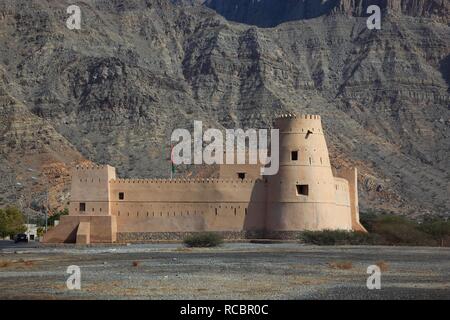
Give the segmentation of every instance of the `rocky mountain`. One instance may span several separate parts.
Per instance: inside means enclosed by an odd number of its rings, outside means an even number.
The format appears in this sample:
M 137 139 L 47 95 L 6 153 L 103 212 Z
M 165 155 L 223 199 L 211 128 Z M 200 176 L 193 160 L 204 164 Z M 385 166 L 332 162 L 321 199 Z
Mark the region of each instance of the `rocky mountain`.
M 52 206 L 63 206 L 67 200 L 67 168 L 81 161 L 113 164 L 122 177 L 168 176 L 170 168 L 168 161 L 171 131 L 175 128 L 191 128 L 194 120 L 202 120 L 206 126 L 224 128 L 268 127 L 275 116 L 285 112 L 322 114 L 333 162 L 336 167 L 356 165 L 360 170 L 361 209 L 389 210 L 401 214 L 449 214 L 450 98 L 450 49 L 449 2 L 445 0 L 408 0 L 376 1 L 383 9 L 382 30 L 367 30 L 365 8 L 370 1 L 358 0 L 293 1 L 247 0 L 174 1 L 166 0 L 87 0 L 79 3 L 82 13 L 81 30 L 69 30 L 66 25 L 68 3 L 55 0 L 0 0 L 0 205 L 17 202 L 39 208 L 49 187 Z M 179 174 L 199 170 L 185 167 Z
M 254 25 L 261 27 L 274 27 L 285 22 L 317 18 L 325 15 L 342 14 L 357 17 L 361 17 L 368 16 L 367 9 L 370 5 L 377 5 L 382 9 L 394 14 L 418 17 L 434 18 L 443 22 L 448 21 L 450 9 L 450 2 L 446 0 L 323 0 L 319 1 L 315 0 L 285 0 L 281 1 L 275 0 L 206 0 L 204 4 L 210 8 L 215 10 L 229 20 L 242 23 Z

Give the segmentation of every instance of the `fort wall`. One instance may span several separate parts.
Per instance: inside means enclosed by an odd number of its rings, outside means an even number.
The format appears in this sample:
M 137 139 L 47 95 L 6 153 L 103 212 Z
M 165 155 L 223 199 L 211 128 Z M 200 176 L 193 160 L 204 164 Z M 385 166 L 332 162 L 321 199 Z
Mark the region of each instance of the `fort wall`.
M 358 184 L 357 177 L 358 173 L 356 168 L 341 168 L 337 171 L 337 175 L 343 179 L 343 180 L 348 182 L 348 193 L 351 211 L 351 215 L 352 229 L 356 231 L 367 232 L 367 230 L 361 225 L 359 217 L 359 213 L 358 190 Z
M 117 216 L 118 226 L 118 232 L 143 232 L 150 230 L 156 232 L 166 232 L 223 231 L 260 230 L 264 229 L 264 217 L 266 210 L 265 194 L 266 190 L 263 179 L 251 180 L 206 179 L 198 180 L 119 180 L 111 180 L 111 214 Z M 124 199 L 118 198 L 121 193 Z

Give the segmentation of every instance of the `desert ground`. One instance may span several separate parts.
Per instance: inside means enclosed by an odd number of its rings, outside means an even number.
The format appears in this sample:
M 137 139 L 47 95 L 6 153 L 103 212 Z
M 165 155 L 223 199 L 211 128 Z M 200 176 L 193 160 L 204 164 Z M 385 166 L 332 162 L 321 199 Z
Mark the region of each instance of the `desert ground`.
M 295 243 L 227 243 L 217 248 L 187 249 L 181 244 L 136 244 L 89 246 L 61 245 L 47 246 L 36 243 L 17 244 L 7 241 L 0 241 L 0 299 L 450 299 L 450 250 L 445 248 L 354 246 L 312 246 Z M 366 285 L 367 277 L 367 266 L 377 264 L 382 269 L 380 290 L 368 290 Z M 69 290 L 65 284 L 69 276 L 66 268 L 71 265 L 78 265 L 81 271 L 81 290 Z

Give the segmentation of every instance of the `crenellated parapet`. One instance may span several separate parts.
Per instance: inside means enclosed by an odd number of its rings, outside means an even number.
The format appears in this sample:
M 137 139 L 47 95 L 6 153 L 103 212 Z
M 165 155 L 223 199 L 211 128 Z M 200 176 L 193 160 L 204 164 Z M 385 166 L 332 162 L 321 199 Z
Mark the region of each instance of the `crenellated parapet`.
M 107 165 L 103 165 L 93 164 L 91 165 L 77 165 L 75 168 L 75 170 L 85 171 L 94 170 L 102 170 L 111 166 Z
M 72 172 L 72 183 L 81 184 L 93 183 L 98 184 L 98 183 L 103 184 L 107 183 L 111 180 L 116 178 L 116 172 L 114 167 L 107 165 L 80 165 L 73 168 L 71 174 Z
M 275 128 L 278 128 L 281 132 L 300 133 L 305 133 L 309 132 L 323 134 L 323 131 L 321 121 L 321 117 L 318 115 L 314 115 L 304 114 L 300 115 L 290 114 L 284 114 L 277 118 L 276 118 L 274 122 Z
M 283 114 L 277 117 L 276 119 L 303 119 L 308 120 L 306 119 L 313 120 L 321 120 L 321 118 L 319 115 L 305 114 L 300 114 L 300 115 L 288 113 L 287 114 Z
M 165 185 L 172 184 L 216 184 L 249 184 L 264 183 L 264 179 L 207 179 L 201 178 L 195 179 L 196 178 L 192 179 L 116 179 L 110 180 L 110 184 L 161 184 Z

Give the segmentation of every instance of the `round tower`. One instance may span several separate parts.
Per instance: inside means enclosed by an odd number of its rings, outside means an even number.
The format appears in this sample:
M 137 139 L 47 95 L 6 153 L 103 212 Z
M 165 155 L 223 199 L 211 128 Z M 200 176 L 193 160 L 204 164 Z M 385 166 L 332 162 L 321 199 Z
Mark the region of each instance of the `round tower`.
M 351 230 L 351 214 L 348 207 L 340 209 L 336 202 L 336 186 L 330 163 L 328 151 L 320 116 L 316 115 L 285 115 L 275 120 L 275 128 L 280 129 L 280 166 L 278 174 L 269 178 L 266 223 L 266 231 L 271 232 L 276 232 L 310 230 L 337 229 Z

